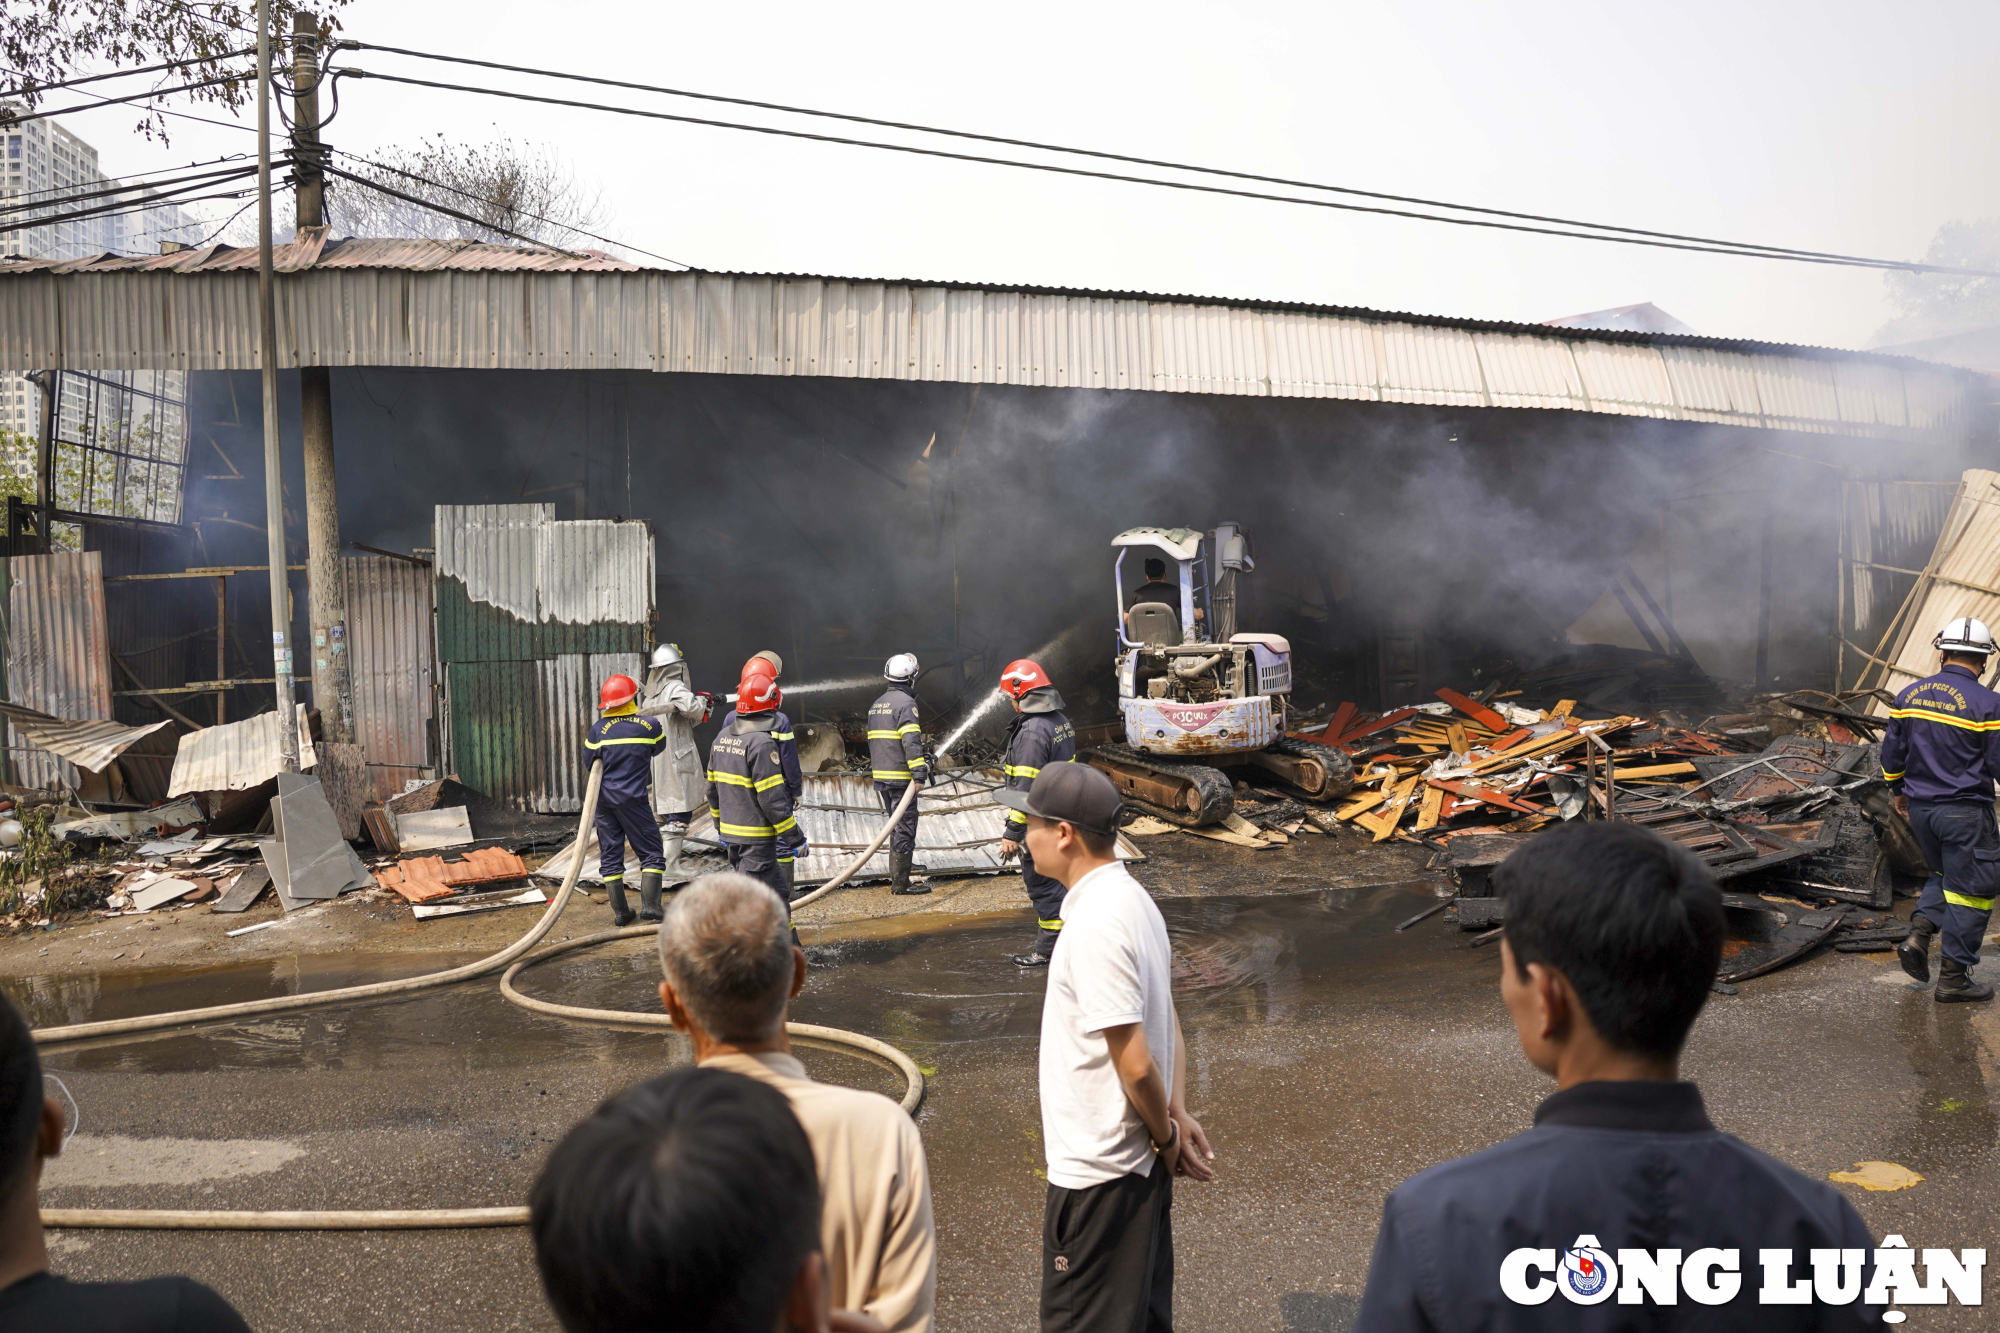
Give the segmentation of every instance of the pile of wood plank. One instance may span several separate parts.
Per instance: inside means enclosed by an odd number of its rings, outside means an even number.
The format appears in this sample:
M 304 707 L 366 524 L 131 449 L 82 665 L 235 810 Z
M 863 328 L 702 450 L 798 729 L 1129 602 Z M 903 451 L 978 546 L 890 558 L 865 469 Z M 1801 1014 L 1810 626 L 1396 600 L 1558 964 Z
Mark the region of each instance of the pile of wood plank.
M 1349 799 L 1335 811 L 1334 819 L 1368 832 L 1376 842 L 1399 838 L 1429 841 L 1466 828 L 1529 832 L 1577 810 L 1576 802 L 1589 800 L 1602 810 L 1615 809 L 1620 788 L 1633 792 L 1691 781 L 1697 773 L 1691 759 L 1731 752 L 1710 738 L 1625 715 L 1588 720 L 1576 718 L 1577 701 L 1564 699 L 1548 709 L 1523 709 L 1507 703 L 1507 695 L 1484 699 L 1440 688 L 1437 702 L 1374 716 L 1343 703 L 1323 730 L 1292 734 L 1345 750 L 1355 764 L 1356 782 Z

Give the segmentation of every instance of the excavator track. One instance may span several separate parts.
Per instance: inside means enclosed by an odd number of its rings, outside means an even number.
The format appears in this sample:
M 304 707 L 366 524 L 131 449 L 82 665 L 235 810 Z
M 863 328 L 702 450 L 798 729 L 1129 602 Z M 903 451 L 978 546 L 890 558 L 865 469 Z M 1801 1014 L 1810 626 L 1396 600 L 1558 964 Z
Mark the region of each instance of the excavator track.
M 1158 818 L 1183 827 L 1198 827 L 1221 822 L 1234 812 L 1233 784 L 1220 770 L 1208 766 L 1167 761 L 1122 745 L 1104 745 L 1081 751 L 1076 757 L 1108 774 L 1128 804 Z
M 1246 760 L 1279 776 L 1304 800 L 1329 801 L 1346 795 L 1353 787 L 1353 764 L 1346 752 L 1323 744 L 1290 736 L 1282 736 L 1264 750 L 1246 755 Z

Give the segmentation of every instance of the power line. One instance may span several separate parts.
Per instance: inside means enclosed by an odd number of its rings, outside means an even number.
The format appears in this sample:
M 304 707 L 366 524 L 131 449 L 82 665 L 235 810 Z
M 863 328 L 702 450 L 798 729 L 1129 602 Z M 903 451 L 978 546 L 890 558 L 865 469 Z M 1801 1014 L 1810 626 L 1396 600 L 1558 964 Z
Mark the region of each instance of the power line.
M 129 213 L 150 211 L 166 204 L 180 205 L 214 199 L 239 198 L 243 192 L 236 190 L 194 196 L 154 197 L 142 203 L 117 202 L 48 217 L 10 223 L 0 220 L 0 234 L 8 234 L 35 229 L 90 217 L 111 216 Z M 247 177 L 255 174 L 252 168 L 239 173 L 239 177 Z
M 330 165 L 321 167 L 325 173 L 359 184 L 416 206 L 467 222 L 490 231 L 577 259 L 586 259 L 586 256 L 510 230 L 469 214 L 401 192 L 380 183 Z
M 32 121 L 108 106 L 170 95 L 226 83 L 246 82 L 249 76 L 239 73 L 113 98 L 99 98 L 90 106 L 73 106 L 21 114 L 0 113 L 0 130 Z
M 1188 182 L 851 138 L 603 104 L 347 69 L 338 73 L 448 91 L 466 92 L 529 102 L 754 133 L 973 163 L 1342 211 L 1443 223 L 1453 225 L 1739 257 L 1775 259 L 1832 266 L 1976 276 L 2000 276 L 1994 272 L 1854 256 L 1748 249 L 1727 243 L 1699 244 L 1620 234 L 1601 234 L 1477 218 L 1465 218 Z
M 195 57 L 126 70 L 121 70 L 58 82 L 30 84 L 0 92 L 0 98 L 37 95 L 41 93 L 111 79 L 134 76 L 237 58 L 255 53 L 255 47 L 218 54 L 211 57 Z
M 90 199 L 110 195 L 127 194 L 189 183 L 203 183 L 242 174 L 240 168 L 229 168 L 169 179 L 147 181 L 142 184 L 112 183 L 98 189 L 50 198 L 30 199 L 0 203 L 0 214 L 16 213 L 32 209 L 64 207 Z
M 465 197 L 480 202 L 493 202 L 484 196 L 448 185 L 405 170 L 370 160 L 348 151 L 323 145 L 330 151 L 356 162 Z M 605 237 L 559 221 L 520 210 L 516 210 L 521 216 L 553 226 L 560 227 L 585 237 L 682 267 L 691 268 L 688 264 L 611 238 Z M 361 182 L 369 188 L 380 189 L 379 185 L 357 176 L 347 175 L 348 180 Z M 482 222 L 481 226 L 489 225 Z
M 347 38 L 331 44 L 343 49 L 362 49 L 451 63 L 902 130 L 1034 150 L 1214 176 L 1288 188 L 1300 188 L 1430 208 L 1440 208 L 1504 218 L 1713 247 L 1765 256 L 1825 260 L 1920 271 L 1986 275 L 1981 272 L 1867 259 L 1837 253 L 1733 241 L 1486 207 L 1103 151 L 737 97 L 380 45 Z M 1032 164 L 1010 162 L 1025 168 Z M 864 145 L 885 148 L 893 145 Z

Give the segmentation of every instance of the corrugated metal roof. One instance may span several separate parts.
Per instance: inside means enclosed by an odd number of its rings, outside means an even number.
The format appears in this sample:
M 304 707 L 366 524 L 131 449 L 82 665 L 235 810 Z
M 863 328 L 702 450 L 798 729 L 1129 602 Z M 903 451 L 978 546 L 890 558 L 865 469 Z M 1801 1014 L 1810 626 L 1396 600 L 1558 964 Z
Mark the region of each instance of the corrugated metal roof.
M 170 798 L 196 792 L 250 789 L 276 777 L 280 770 L 278 715 L 275 709 L 238 722 L 204 728 L 181 736 L 169 786 Z M 300 740 L 302 771 L 316 767 L 317 758 L 308 729 L 306 704 L 296 704 L 296 717 Z
M 166 720 L 136 729 L 111 721 L 74 720 L 54 717 L 33 709 L 11 704 L 0 704 L 0 714 L 4 714 L 17 737 L 94 773 L 102 771 L 127 748 L 145 736 L 169 725 Z
M 277 285 L 283 365 L 648 370 L 1097 388 L 1496 407 L 1536 407 L 1888 438 L 1956 441 L 1986 394 L 1975 375 L 1906 358 L 1760 342 L 1469 320 L 1291 303 L 1147 294 L 546 264 L 522 254 L 521 263 L 396 249 L 453 243 L 356 241 L 333 244 Z M 256 369 L 256 275 L 233 260 L 160 265 L 171 257 L 0 267 L 14 282 L 0 306 L 0 369 Z
M 432 570 L 408 561 L 383 556 L 343 557 L 341 567 L 345 592 L 347 634 L 356 731 L 377 800 L 396 794 L 430 762 L 428 735 L 433 711 Z
M 16 557 L 6 560 L 7 606 L 6 678 L 8 701 L 59 719 L 107 721 L 113 716 L 107 627 L 100 552 Z M 74 766 L 32 745 L 12 720 L 8 721 L 10 756 L 18 784 L 37 788 L 61 782 L 73 786 L 80 780 Z
M 312 269 L 391 269 L 410 272 L 447 271 L 636 272 L 639 266 L 599 250 L 566 251 L 550 247 L 524 247 L 465 240 L 410 238 L 326 238 L 326 228 L 303 228 L 296 240 L 273 245 L 273 271 L 286 274 Z M 256 272 L 259 266 L 258 247 L 215 244 L 166 254 L 128 256 L 106 253 L 68 260 L 24 256 L 0 258 L 0 275 L 10 272 L 90 273 L 143 272 L 181 273 Z
M 1970 616 L 1992 625 L 2000 624 L 2000 472 L 1973 468 L 1964 473 L 1923 578 L 1916 580 L 1909 609 L 1900 620 L 1890 650 L 1882 655 L 1894 667 L 1877 667 L 1870 675 L 1893 693 L 1937 670 L 1937 650 L 1930 645 L 1934 635 L 1952 619 Z M 1875 715 L 1885 715 L 1888 707 L 1878 699 L 1870 707 Z

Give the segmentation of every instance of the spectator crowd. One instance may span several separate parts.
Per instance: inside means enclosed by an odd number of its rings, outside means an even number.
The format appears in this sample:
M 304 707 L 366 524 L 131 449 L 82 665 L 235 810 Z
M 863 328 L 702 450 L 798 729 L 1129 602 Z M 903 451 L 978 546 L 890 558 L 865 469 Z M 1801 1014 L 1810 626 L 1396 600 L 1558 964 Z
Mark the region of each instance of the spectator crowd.
M 1522 1135 L 1416 1175 L 1388 1197 L 1355 1327 L 1363 1333 L 1561 1328 L 1838 1329 L 1879 1323 L 1879 1306 L 1759 1303 L 1750 1287 L 1730 1301 L 1633 1306 L 1627 1299 L 1546 1301 L 1558 1280 L 1589 1286 L 1594 1254 L 1630 1246 L 1676 1255 L 1714 1248 L 1864 1251 L 1874 1242 L 1846 1199 L 1716 1128 L 1677 1066 L 1721 959 L 1723 912 L 1714 880 L 1687 852 L 1634 825 L 1576 822 L 1531 840 L 1496 873 L 1507 912 L 1499 991 L 1527 1059 L 1557 1084 Z M 693 1045 L 695 1061 L 610 1097 L 553 1148 L 530 1192 L 530 1236 L 548 1306 L 570 1333 L 686 1330 L 690 1333 L 925 1333 L 933 1327 L 938 1262 L 928 1169 L 917 1124 L 888 1097 L 813 1081 L 789 1046 L 786 1017 L 807 976 L 783 901 L 761 881 L 732 871 L 699 878 L 672 898 L 658 933 L 661 1005 Z M 1064 886 L 1063 929 L 1049 967 L 1040 1033 L 1039 1092 L 1046 1171 L 1039 1326 L 1051 1333 L 1166 1333 L 1174 1324 L 1173 1186 L 1216 1179 L 1215 1151 L 1186 1104 L 1187 1053 L 1171 992 L 1171 950 L 1160 909 L 1114 854 L 1121 803 L 1108 778 L 1083 764 L 1059 762 L 1005 800 L 1022 814 L 1034 866 Z M 43 1166 L 62 1150 L 66 1116 L 46 1093 L 33 1039 L 19 1011 L 0 999 L 0 1332 L 230 1333 L 248 1326 L 218 1293 L 183 1276 L 117 1283 L 73 1282 L 51 1273 L 36 1197 Z M 1564 1255 L 1518 1298 L 1499 1277 L 1521 1247 Z

